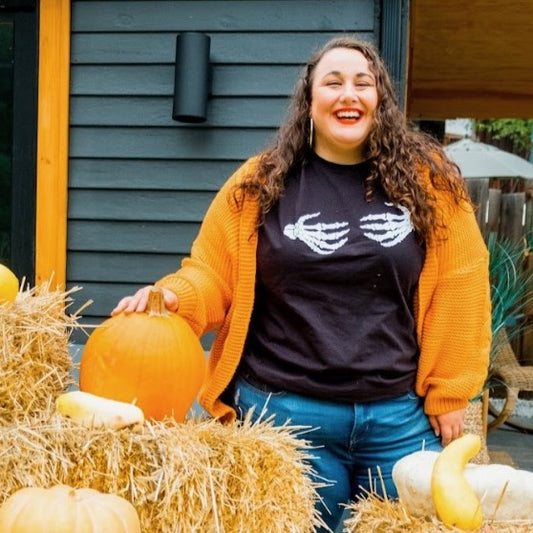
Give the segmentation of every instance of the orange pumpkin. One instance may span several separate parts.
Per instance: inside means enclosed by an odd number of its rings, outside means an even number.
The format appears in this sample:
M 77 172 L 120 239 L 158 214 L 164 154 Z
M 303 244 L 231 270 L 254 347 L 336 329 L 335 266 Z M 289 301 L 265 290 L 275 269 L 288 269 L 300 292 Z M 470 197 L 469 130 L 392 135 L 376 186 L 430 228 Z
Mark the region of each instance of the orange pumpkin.
M 204 351 L 198 338 L 184 319 L 177 314 L 169 313 L 165 308 L 161 289 L 154 288 L 150 293 L 146 313 L 122 313 L 104 321 L 89 337 L 82 354 L 80 366 L 80 390 L 100 396 L 128 403 L 135 403 L 143 412 L 147 419 L 161 420 L 167 417 L 173 417 L 178 421 L 184 420 L 196 397 L 205 377 L 206 363 Z

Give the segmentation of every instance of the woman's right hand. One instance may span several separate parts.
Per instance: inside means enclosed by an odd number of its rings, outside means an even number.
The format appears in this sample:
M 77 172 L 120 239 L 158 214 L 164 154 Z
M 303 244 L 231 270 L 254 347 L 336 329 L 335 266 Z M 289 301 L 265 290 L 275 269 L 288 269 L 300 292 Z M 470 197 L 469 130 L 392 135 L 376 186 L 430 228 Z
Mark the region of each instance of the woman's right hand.
M 111 312 L 111 315 L 114 316 L 122 312 L 129 314 L 136 312 L 144 312 L 147 306 L 148 298 L 150 291 L 154 288 L 153 284 L 140 289 L 133 295 L 122 298 Z M 169 311 L 173 312 L 177 311 L 178 305 L 178 297 L 171 291 L 169 289 L 161 288 L 163 295 L 165 306 Z

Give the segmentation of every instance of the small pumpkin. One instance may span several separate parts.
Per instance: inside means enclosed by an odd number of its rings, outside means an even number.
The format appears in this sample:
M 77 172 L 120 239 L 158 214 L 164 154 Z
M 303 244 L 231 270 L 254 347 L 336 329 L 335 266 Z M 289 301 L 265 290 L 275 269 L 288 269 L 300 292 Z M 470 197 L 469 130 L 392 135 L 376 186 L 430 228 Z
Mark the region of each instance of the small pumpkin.
M 141 533 L 140 521 L 137 512 L 131 503 L 115 494 L 105 494 L 90 488 L 75 489 L 66 485 L 57 485 L 50 488 L 29 487 L 20 489 L 11 495 L 0 508 L 0 532 L 5 533 Z
M 60 395 L 56 401 L 56 409 L 62 415 L 90 428 L 107 427 L 113 429 L 120 429 L 131 426 L 140 426 L 144 421 L 144 415 L 141 409 L 134 405 L 105 398 L 100 397 L 83 391 L 70 391 Z
M 15 300 L 19 289 L 19 281 L 16 276 L 9 268 L 4 265 L 0 264 L 0 304 L 7 302 L 11 302 Z
M 204 351 L 198 338 L 185 320 L 177 314 L 168 312 L 165 307 L 161 289 L 155 288 L 150 291 L 146 312 L 116 315 L 108 319 L 95 329 L 89 337 L 83 351 L 80 363 L 80 389 L 95 395 L 127 403 L 133 403 L 141 409 L 147 419 L 161 420 L 167 417 L 173 417 L 178 421 L 184 420 L 196 397 L 205 377 L 206 363 Z

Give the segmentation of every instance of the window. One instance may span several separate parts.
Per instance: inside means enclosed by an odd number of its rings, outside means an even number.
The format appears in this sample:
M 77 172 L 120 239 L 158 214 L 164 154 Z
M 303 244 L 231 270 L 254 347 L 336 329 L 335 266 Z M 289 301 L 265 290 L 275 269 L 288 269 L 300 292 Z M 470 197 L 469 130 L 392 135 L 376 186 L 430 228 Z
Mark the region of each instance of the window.
M 13 92 L 13 21 L 0 16 L 0 263 L 11 267 L 11 192 L 12 170 L 12 141 Z
M 35 247 L 36 159 L 37 58 L 37 19 L 34 2 L 20 1 L 3 3 L 0 7 L 0 261 L 10 267 L 20 278 L 25 277 L 29 284 L 34 283 L 35 267 L 34 253 Z

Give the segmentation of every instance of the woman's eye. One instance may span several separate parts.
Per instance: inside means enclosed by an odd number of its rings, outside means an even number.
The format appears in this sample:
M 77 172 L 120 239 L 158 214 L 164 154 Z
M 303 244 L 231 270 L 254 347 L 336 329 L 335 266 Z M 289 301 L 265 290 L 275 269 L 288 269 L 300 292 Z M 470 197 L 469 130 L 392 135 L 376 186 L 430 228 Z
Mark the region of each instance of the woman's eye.
M 330 81 L 326 83 L 328 84 L 326 85 L 331 86 L 338 86 L 342 84 L 338 81 Z

